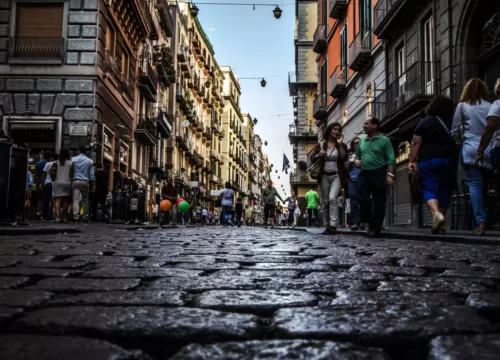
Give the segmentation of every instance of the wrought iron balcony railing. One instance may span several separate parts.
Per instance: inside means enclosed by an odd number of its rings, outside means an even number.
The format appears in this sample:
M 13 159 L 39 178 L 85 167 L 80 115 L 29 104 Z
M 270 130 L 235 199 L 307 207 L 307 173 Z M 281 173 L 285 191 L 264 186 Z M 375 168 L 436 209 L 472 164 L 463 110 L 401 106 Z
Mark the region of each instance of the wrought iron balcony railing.
M 320 54 L 326 49 L 327 43 L 327 26 L 322 24 L 319 24 L 314 35 L 313 42 L 313 51 Z
M 29 60 L 27 59 L 46 60 L 62 60 L 65 55 L 65 39 L 60 37 L 10 37 L 8 45 L 9 55 L 8 53 L 10 59 L 22 59 Z
M 330 17 L 336 19 L 342 19 L 345 17 L 347 10 L 348 4 L 348 0 L 330 0 Z
M 158 85 L 158 77 L 154 69 L 152 68 L 151 63 L 147 58 L 147 56 L 144 56 L 140 63 L 139 72 L 139 83 L 138 85 L 141 90 L 143 94 L 148 100 L 152 102 L 156 102 L 157 91 Z
M 137 118 L 138 122 L 135 131 L 135 135 L 144 143 L 150 146 L 155 146 L 157 137 L 156 136 L 156 126 L 155 122 L 156 122 L 154 118 L 144 114 L 139 114 Z
M 330 95 L 335 98 L 339 98 L 344 95 L 347 89 L 346 85 L 347 83 L 347 65 L 342 65 L 344 66 L 339 65 L 335 69 L 330 78 L 330 86 L 331 90 Z
M 317 121 L 322 120 L 325 118 L 326 114 L 326 110 L 328 103 L 328 94 L 326 93 L 321 93 L 316 96 L 316 97 L 313 103 L 313 116 Z
M 372 65 L 373 61 L 372 54 L 371 54 L 373 38 L 372 29 L 368 29 L 366 30 L 362 30 L 358 33 L 353 42 L 349 47 L 350 69 L 357 71 L 365 71 Z

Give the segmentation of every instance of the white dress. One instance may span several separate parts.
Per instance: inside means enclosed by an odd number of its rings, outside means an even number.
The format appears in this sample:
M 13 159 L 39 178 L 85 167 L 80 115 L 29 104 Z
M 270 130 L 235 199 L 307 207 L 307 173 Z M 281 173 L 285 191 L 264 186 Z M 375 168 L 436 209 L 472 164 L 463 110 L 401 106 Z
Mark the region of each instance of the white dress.
M 72 162 L 67 159 L 62 167 L 59 161 L 57 161 L 57 174 L 54 180 L 53 189 L 54 193 L 54 197 L 67 197 L 71 196 L 72 189 L 71 182 L 70 174 L 70 170 L 72 166 Z

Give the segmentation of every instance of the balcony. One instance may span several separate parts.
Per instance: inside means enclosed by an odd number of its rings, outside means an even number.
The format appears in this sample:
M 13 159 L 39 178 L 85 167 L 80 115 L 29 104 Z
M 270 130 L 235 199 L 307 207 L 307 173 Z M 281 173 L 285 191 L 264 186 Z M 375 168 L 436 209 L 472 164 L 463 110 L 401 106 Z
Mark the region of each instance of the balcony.
M 183 44 L 179 44 L 178 47 L 177 58 L 180 64 L 181 63 L 186 63 L 187 61 L 187 56 L 186 52 L 185 47 Z M 182 70 L 184 71 L 183 68 Z
M 342 66 L 338 65 L 335 69 L 333 73 L 330 78 L 330 86 L 331 90 L 330 95 L 335 98 L 341 98 L 347 91 L 347 76 L 348 72 L 347 70 L 347 66 Z
M 316 140 L 317 138 L 317 131 L 316 126 L 310 125 L 290 125 L 289 128 L 289 138 L 291 142 L 295 142 L 299 140 Z
M 207 139 L 211 140 L 212 138 L 212 132 L 211 128 L 207 126 L 205 129 L 206 137 Z
M 298 89 L 300 86 L 309 87 L 316 87 L 318 80 L 318 76 L 316 71 L 305 71 L 301 72 L 289 72 L 288 76 L 289 96 L 298 96 Z
M 180 130 L 182 129 L 178 129 L 176 132 L 176 143 L 181 149 L 186 150 L 187 150 L 188 146 L 188 135 L 185 133 Z
M 327 113 L 326 113 L 328 98 L 328 94 L 326 93 L 322 93 L 324 94 L 318 94 L 315 99 L 313 103 L 313 116 L 316 120 L 320 121 L 324 119 L 325 118 Z
M 404 16 L 402 17 L 403 12 L 401 11 L 411 2 L 406 0 L 378 0 L 378 1 L 374 8 L 374 34 L 380 39 L 385 39 L 393 33 L 394 27 L 393 25 L 397 25 L 404 26 Z M 408 6 L 406 13 L 410 13 L 413 9 Z
M 9 63 L 56 64 L 62 64 L 65 54 L 65 39 L 58 37 L 10 37 L 8 40 L 8 51 Z
M 183 171 L 176 171 L 174 175 L 174 181 L 177 183 L 179 183 L 187 187 L 189 187 L 189 180 L 185 172 Z
M 351 61 L 349 68 L 355 71 L 361 72 L 365 71 L 371 67 L 373 63 L 373 58 L 371 53 L 372 47 L 372 30 L 361 30 L 358 34 L 349 48 L 349 57 Z
M 155 2 L 155 6 L 158 10 L 160 21 L 161 28 L 162 28 L 164 32 L 167 37 L 172 37 L 173 33 L 173 30 L 174 22 L 171 15 L 169 8 L 169 1 L 165 0 L 156 0 Z
M 170 137 L 170 136 L 172 132 L 173 116 L 170 114 L 161 110 L 159 110 L 157 118 L 157 127 L 159 132 L 166 138 Z
M 321 54 L 326 49 L 327 45 L 327 28 L 328 27 L 321 24 L 319 25 L 318 25 L 317 29 L 314 35 L 313 44 L 313 51 L 316 53 Z
M 435 74 L 435 63 L 431 62 L 416 62 L 407 69 L 397 80 L 393 81 L 385 91 L 385 99 L 380 99 L 378 96 L 376 101 L 381 103 L 385 100 L 385 117 L 381 118 L 382 126 L 394 127 L 399 125 L 405 120 L 413 115 L 418 115 L 429 102 L 435 94 L 435 80 L 432 74 Z
M 176 100 L 180 107 L 183 111 L 186 111 L 186 91 L 184 87 L 180 84 L 177 84 L 176 89 Z
M 346 15 L 348 6 L 348 0 L 330 0 L 330 12 L 329 16 L 334 19 L 339 19 L 339 20 L 343 19 Z
M 173 82 L 176 75 L 174 68 L 174 59 L 171 52 L 170 48 L 165 44 L 160 45 L 154 45 L 153 60 L 160 83 L 165 88 L 169 87 Z
M 317 184 L 317 180 L 312 179 L 307 172 L 300 172 L 300 171 L 291 175 L 290 176 L 290 184 L 293 185 L 302 185 Z
M 139 70 L 139 79 L 138 86 L 141 92 L 148 101 L 152 102 L 156 102 L 158 82 L 158 78 L 156 73 L 152 67 L 150 61 L 147 60 L 146 56 L 144 56 L 140 63 Z
M 105 53 L 105 66 L 104 73 L 105 71 L 105 76 L 112 78 L 116 85 L 117 84 L 121 81 L 121 74 L 115 59 L 108 50 Z
M 138 117 L 138 122 L 135 131 L 135 136 L 143 143 L 149 146 L 155 146 L 157 141 L 155 119 L 141 113 Z
M 124 93 L 132 102 L 134 101 L 135 89 L 131 84 L 128 79 L 123 75 L 125 74 L 121 74 L 121 85 L 122 93 Z

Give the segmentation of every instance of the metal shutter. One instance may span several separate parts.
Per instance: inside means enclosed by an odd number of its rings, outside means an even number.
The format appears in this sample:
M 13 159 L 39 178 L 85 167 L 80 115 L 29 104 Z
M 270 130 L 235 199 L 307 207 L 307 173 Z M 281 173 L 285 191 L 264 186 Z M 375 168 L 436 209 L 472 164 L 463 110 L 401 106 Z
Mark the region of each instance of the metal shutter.
M 63 17 L 63 2 L 59 3 L 18 3 L 17 6 L 16 31 L 16 37 L 62 37 Z
M 412 212 L 411 197 L 408 180 L 408 169 L 406 163 L 396 169 L 396 179 L 394 187 L 394 225 L 412 225 Z

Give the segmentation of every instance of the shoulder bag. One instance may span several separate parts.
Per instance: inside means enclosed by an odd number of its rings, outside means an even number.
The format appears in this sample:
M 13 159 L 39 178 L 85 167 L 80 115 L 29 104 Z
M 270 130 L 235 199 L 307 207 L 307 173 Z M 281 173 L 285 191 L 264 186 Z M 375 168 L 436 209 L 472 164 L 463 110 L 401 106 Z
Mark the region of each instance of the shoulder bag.
M 318 152 L 312 155 L 311 157 L 311 161 L 312 163 L 307 170 L 309 174 L 312 179 L 316 180 L 318 179 L 321 172 L 322 163 L 319 158 L 314 158 L 314 157 L 319 151 Z M 321 150 L 325 145 L 322 141 L 319 148 L 321 152 Z

